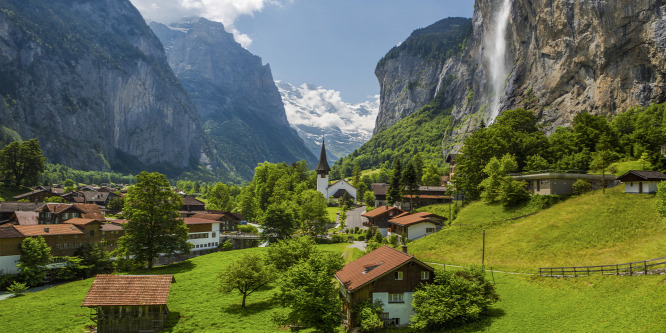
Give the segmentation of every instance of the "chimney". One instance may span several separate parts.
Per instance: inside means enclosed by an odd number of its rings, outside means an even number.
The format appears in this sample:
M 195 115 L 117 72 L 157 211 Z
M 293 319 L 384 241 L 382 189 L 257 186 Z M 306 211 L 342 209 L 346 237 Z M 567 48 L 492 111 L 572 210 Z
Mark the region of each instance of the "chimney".
M 49 232 L 49 227 L 44 227 L 44 232 L 47 233 Z
M 408 253 L 407 249 L 407 245 L 403 244 L 402 247 L 402 252 L 406 254 Z

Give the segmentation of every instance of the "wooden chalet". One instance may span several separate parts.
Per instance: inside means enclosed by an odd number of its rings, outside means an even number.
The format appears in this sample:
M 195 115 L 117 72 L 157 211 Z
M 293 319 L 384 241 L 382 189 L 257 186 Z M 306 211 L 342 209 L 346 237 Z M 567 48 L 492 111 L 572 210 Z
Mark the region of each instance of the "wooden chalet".
M 384 206 L 388 204 L 387 202 L 386 195 L 388 187 L 389 186 L 385 183 L 372 183 L 371 185 L 371 189 L 373 192 L 375 199 L 375 207 Z
M 10 222 L 12 217 L 14 213 L 19 211 L 34 212 L 38 210 L 44 206 L 44 203 L 24 202 L 0 202 L 0 224 Z
M 47 198 L 56 196 L 60 196 L 60 194 L 56 194 L 50 190 L 42 189 L 36 189 L 36 190 L 26 193 L 19 195 L 13 197 L 13 199 L 17 200 L 25 200 L 29 202 L 43 202 Z
M 205 212 L 205 203 L 193 197 L 185 196 L 182 197 L 183 203 L 183 207 L 182 205 L 181 211 L 188 212 L 194 212 L 192 211 L 201 212 Z
M 394 218 L 389 220 L 390 228 L 389 235 L 394 234 L 398 235 L 398 237 L 406 236 L 408 241 L 414 240 L 436 232 L 441 229 L 441 227 L 447 219 L 444 217 L 434 214 L 426 212 L 421 212 L 419 213 L 411 214 L 407 213 L 399 215 Z
M 657 186 L 659 182 L 666 181 L 666 174 L 656 171 L 647 171 L 631 170 L 617 178 L 625 184 L 625 193 L 648 194 L 652 194 L 657 192 Z
M 419 186 L 418 191 L 416 194 L 403 195 L 402 208 L 406 210 L 412 210 L 411 204 L 416 208 L 430 205 L 447 203 L 453 200 L 453 196 L 447 195 L 447 187 L 443 186 Z M 403 193 L 407 193 L 407 189 L 406 187 Z
M 355 321 L 353 310 L 361 302 L 379 300 L 383 302 L 383 312 L 381 317 L 386 326 L 403 326 L 408 325 L 414 313 L 411 304 L 414 292 L 419 285 L 434 282 L 434 269 L 406 253 L 406 247 L 403 248 L 405 252 L 398 251 L 388 246 L 383 246 L 346 265 L 342 270 L 337 272 L 335 276 L 340 285 L 339 289 L 343 300 L 343 310 L 345 318 L 345 325 L 349 330 L 353 329 Z
M 97 275 L 81 306 L 91 308 L 91 320 L 97 324 L 97 333 L 123 333 L 146 332 L 157 332 L 163 330 L 169 314 L 167 303 L 171 283 L 176 281 L 172 275 Z
M 456 153 L 449 153 L 444 161 L 449 164 L 449 174 L 450 178 L 453 178 L 455 172 L 456 166 L 456 161 L 460 154 Z
M 367 220 L 364 225 L 377 230 L 385 237 L 388 235 L 388 228 L 390 227 L 388 221 L 393 218 L 406 212 L 401 209 L 396 207 L 380 206 L 368 212 L 362 214 Z

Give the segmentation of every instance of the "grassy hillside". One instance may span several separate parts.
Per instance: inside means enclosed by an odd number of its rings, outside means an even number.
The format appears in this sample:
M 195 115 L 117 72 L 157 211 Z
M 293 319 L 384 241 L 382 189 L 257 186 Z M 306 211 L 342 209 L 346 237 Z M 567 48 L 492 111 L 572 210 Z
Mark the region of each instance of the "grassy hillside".
M 18 187 L 0 184 L 0 201 L 14 201 L 13 197 L 18 195 L 32 191 L 32 189 L 27 187 Z
M 558 266 L 577 266 L 622 263 L 666 256 L 666 224 L 655 209 L 656 199 L 653 195 L 639 195 L 625 194 L 622 186 L 607 191 L 605 195 L 598 191 L 570 199 L 531 216 L 511 221 L 505 219 L 530 213 L 529 208 L 519 211 L 504 211 L 500 206 L 490 206 L 480 202 L 474 203 L 464 208 L 453 223 L 452 227 L 409 244 L 410 252 L 426 260 L 458 264 L 480 263 L 482 255 L 482 231 L 486 229 L 486 264 L 498 269 L 533 272 L 539 267 Z
M 237 293 L 223 294 L 218 291 L 218 275 L 231 261 L 239 256 L 239 251 L 220 252 L 198 257 L 184 262 L 137 273 L 142 274 L 174 274 L 176 283 L 172 284 L 168 302 L 169 309 L 173 313 L 169 319 L 170 328 L 166 332 L 270 332 L 279 330 L 271 321 L 271 314 L 282 310 L 270 300 L 276 290 L 260 291 L 247 298 L 248 305 L 244 310 L 240 306 L 241 298 Z M 92 283 L 93 278 L 62 285 L 21 297 L 0 301 L 0 332 L 82 332 L 85 325 L 92 325 L 89 316 L 89 309 L 79 307 Z M 320 245 L 323 250 L 342 253 L 348 244 Z M 263 252 L 266 248 L 254 248 L 241 251 L 252 252 Z M 344 253 L 348 258 L 354 258 L 355 253 Z

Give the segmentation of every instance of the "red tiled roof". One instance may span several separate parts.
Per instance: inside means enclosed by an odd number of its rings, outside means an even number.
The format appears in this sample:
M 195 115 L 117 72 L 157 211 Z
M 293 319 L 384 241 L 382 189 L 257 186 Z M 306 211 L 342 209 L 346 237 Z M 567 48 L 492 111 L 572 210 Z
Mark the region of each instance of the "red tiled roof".
M 95 223 L 93 222 L 102 223 L 99 221 L 94 219 L 80 218 L 71 218 L 73 219 L 66 220 L 65 224 L 66 223 L 69 224 L 73 224 L 79 226 L 84 226 L 90 223 Z
M 424 212 L 419 213 L 411 214 L 397 217 L 389 220 L 388 222 L 405 226 L 425 222 L 434 222 L 430 220 L 429 221 L 428 217 L 437 217 L 443 219 L 447 219 L 432 213 Z
M 35 225 L 39 224 L 38 221 L 39 212 L 25 211 L 17 211 L 13 213 L 15 215 L 19 225 Z
M 100 221 L 105 221 L 105 217 L 104 216 L 97 205 L 95 204 L 90 204 L 74 203 L 76 204 L 72 204 L 77 208 L 82 211 L 82 216 L 83 218 L 99 220 Z
M 121 306 L 144 305 L 158 305 L 167 303 L 171 283 L 176 281 L 172 275 L 105 275 L 99 274 L 95 279 L 81 306 L 89 307 L 100 306 Z
M 24 236 L 28 237 L 33 236 L 63 235 L 78 234 L 83 234 L 83 232 L 72 224 L 68 224 L 64 223 L 64 224 L 33 225 L 28 225 L 24 226 L 20 225 L 14 225 L 14 228 Z
M 218 221 L 224 217 L 226 215 L 220 214 L 212 214 L 202 213 L 198 213 L 193 215 L 189 218 L 194 218 L 210 220 L 209 222 L 210 224 L 210 221 Z
M 73 207 L 75 206 L 71 204 L 55 203 L 48 203 L 40 210 L 43 211 L 49 211 L 56 214 L 64 211 Z
M 377 217 L 384 214 L 389 212 L 392 211 L 399 213 L 403 213 L 404 211 L 398 208 L 394 207 L 392 207 L 380 206 L 369 212 L 362 214 L 362 216 L 372 218 Z
M 418 261 L 411 256 L 385 245 L 346 265 L 343 269 L 335 274 L 336 278 L 344 285 L 347 290 L 351 292 L 384 275 L 412 260 Z M 421 263 L 425 267 L 430 267 Z

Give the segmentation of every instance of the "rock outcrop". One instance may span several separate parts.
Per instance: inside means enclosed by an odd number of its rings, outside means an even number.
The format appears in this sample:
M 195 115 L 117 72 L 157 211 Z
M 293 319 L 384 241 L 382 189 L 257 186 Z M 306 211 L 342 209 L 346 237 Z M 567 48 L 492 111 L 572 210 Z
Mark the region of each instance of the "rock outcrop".
M 148 169 L 171 173 L 196 167 L 209 154 L 198 114 L 195 107 L 169 67 L 161 44 L 129 0 L 86 0 L 68 1 L 24 0 L 1 0 L 0 6 L 0 139 L 38 138 L 49 161 L 85 170 L 113 170 L 131 172 Z
M 291 163 L 305 159 L 311 167 L 316 164 L 316 158 L 306 147 L 302 140 L 288 122 L 282 100 L 272 76 L 270 66 L 262 64 L 261 58 L 251 53 L 234 40 L 233 35 L 226 32 L 222 24 L 201 18 L 196 18 L 183 23 L 173 23 L 168 26 L 157 22 L 150 23 L 151 28 L 164 44 L 170 66 L 191 97 L 201 115 L 206 133 L 213 141 L 216 150 L 225 167 L 242 179 L 250 179 L 257 164 L 265 161 Z
M 548 132 L 561 125 L 568 125 L 577 113 L 583 111 L 612 116 L 637 105 L 666 102 L 666 2 L 659 0 L 632 1 L 628 0 L 585 1 L 552 0 L 509 0 L 510 9 L 504 42 L 506 49 L 499 62 L 504 64 L 507 76 L 498 94 L 499 111 L 521 107 L 533 110 Z M 450 107 L 457 127 L 443 145 L 448 148 L 465 133 L 479 124 L 481 120 L 493 122 L 492 98 L 494 94 L 490 77 L 489 49 L 498 41 L 493 38 L 493 29 L 498 22 L 497 14 L 503 1 L 491 0 L 477 0 L 469 34 L 460 42 L 461 52 L 453 52 L 444 57 L 430 58 L 401 51 L 388 61 L 382 60 L 376 70 L 382 91 L 381 107 L 375 131 L 386 128 L 430 102 L 436 95 L 441 94 L 444 106 Z

